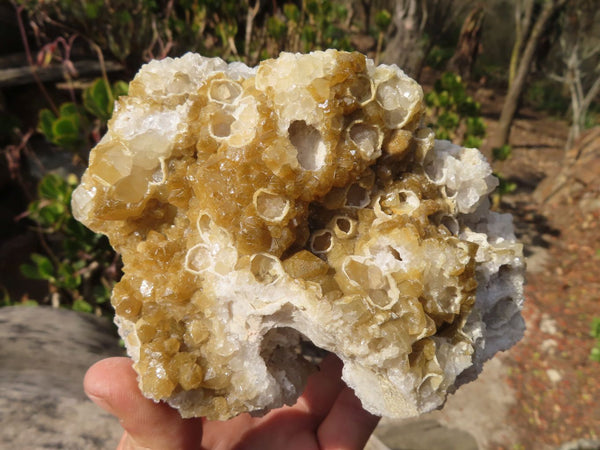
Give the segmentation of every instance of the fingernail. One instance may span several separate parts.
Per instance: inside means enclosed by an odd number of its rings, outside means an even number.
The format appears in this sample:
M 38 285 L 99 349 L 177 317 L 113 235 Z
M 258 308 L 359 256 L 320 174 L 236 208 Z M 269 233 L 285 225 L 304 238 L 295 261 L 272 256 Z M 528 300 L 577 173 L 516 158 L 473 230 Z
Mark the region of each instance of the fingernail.
M 102 397 L 97 396 L 92 394 L 86 393 L 86 394 L 95 404 L 99 406 L 106 411 L 112 414 L 113 414 L 113 410 L 109 402 L 108 402 Z

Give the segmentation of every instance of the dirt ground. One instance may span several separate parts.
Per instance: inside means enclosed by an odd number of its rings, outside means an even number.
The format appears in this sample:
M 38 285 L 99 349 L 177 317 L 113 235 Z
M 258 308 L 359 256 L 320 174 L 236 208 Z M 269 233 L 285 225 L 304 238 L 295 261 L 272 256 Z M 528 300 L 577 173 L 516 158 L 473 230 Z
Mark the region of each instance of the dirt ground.
M 594 342 L 590 334 L 592 317 L 600 315 L 600 210 L 583 212 L 574 204 L 563 204 L 542 212 L 532 197 L 533 190 L 543 178 L 554 173 L 562 165 L 568 128 L 567 122 L 526 108 L 516 120 L 511 136 L 512 156 L 506 161 L 494 164 L 494 170 L 519 184 L 516 192 L 501 199 L 501 209 L 513 213 L 518 235 L 525 244 L 525 252 L 528 257 L 528 271 L 524 314 L 528 328 L 524 339 L 501 357 L 507 367 L 507 380 L 516 398 L 508 418 L 510 425 L 517 433 L 517 442 L 499 442 L 490 448 L 523 449 L 555 448 L 564 443 L 584 439 L 600 440 L 600 363 L 588 359 Z M 493 133 L 500 103 L 490 92 L 480 91 L 478 95 L 484 114 L 488 119 L 488 136 Z

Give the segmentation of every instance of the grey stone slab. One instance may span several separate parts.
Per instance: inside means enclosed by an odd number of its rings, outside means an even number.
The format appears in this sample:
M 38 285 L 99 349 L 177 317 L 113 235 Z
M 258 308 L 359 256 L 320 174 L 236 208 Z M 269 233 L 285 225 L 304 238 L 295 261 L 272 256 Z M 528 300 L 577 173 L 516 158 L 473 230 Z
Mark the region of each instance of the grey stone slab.
M 83 390 L 82 381 L 87 368 L 95 362 L 109 356 L 120 355 L 124 352 L 118 345 L 118 339 L 111 324 L 106 320 L 87 314 L 44 307 L 0 307 L 0 424 L 0 448 L 13 449 L 73 449 L 79 450 L 116 448 L 121 431 L 118 421 L 88 400 Z

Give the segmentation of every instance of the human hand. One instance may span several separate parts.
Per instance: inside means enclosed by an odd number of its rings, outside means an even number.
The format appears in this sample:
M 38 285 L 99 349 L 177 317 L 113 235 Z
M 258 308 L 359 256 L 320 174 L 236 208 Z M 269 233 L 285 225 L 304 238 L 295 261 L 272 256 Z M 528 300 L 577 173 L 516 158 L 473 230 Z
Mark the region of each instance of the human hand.
M 363 448 L 379 419 L 363 409 L 359 400 L 341 379 L 342 363 L 336 356 L 330 355 L 321 362 L 320 370 L 309 378 L 306 389 L 295 405 L 273 410 L 261 418 L 254 418 L 247 414 L 243 414 L 227 421 L 209 421 L 202 418 L 182 419 L 178 412 L 162 402 L 156 403 L 144 397 L 139 390 L 136 375 L 129 358 L 108 358 L 97 363 L 88 370 L 84 382 L 84 389 L 88 396 L 101 407 L 118 418 L 125 429 L 117 450 L 151 449 L 156 450 L 186 450 L 191 449 L 214 450 L 271 450 L 351 450 Z

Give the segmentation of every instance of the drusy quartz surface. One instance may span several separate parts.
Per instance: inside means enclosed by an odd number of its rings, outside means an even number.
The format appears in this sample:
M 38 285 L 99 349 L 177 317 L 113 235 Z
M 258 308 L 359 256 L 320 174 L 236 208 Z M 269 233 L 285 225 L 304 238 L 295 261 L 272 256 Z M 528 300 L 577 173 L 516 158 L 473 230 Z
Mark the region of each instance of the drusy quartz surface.
M 155 400 L 165 400 L 183 415 L 225 419 L 247 411 L 257 414 L 295 402 L 313 368 L 297 350 L 299 339 L 308 339 L 321 348 L 337 354 L 344 363 L 343 378 L 371 413 L 393 417 L 410 417 L 439 407 L 457 386 L 474 378 L 493 354 L 514 344 L 522 336 L 522 246 L 516 242 L 510 216 L 490 211 L 488 196 L 497 183 L 480 151 L 435 140 L 431 130 L 422 126 L 424 109 L 422 88 L 395 66 L 377 65 L 360 54 L 329 50 L 305 55 L 284 53 L 253 68 L 195 54 L 145 64 L 130 85 L 129 95 L 118 100 L 106 134 L 90 154 L 90 164 L 72 198 L 75 217 L 97 232 L 105 233 L 124 260 L 124 275 L 112 294 L 118 328 L 134 361 L 142 393 Z

